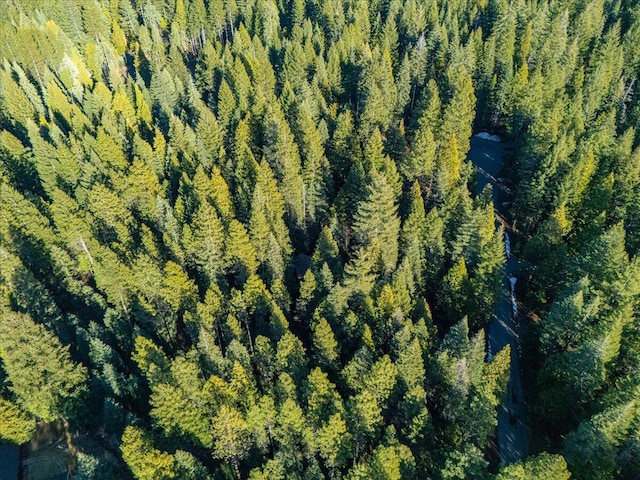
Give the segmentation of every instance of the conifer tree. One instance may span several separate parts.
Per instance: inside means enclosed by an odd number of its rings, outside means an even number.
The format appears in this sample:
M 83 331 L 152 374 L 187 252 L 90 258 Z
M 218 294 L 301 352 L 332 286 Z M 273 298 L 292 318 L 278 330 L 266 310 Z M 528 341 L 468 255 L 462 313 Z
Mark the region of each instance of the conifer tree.
M 38 420 L 62 419 L 109 450 L 108 438 L 121 438 L 119 458 L 74 452 L 78 478 L 187 478 L 315 479 L 488 478 L 540 478 L 632 478 L 638 470 L 638 304 L 640 268 L 640 182 L 636 130 L 640 116 L 638 89 L 640 24 L 633 2 L 506 2 L 255 0 L 98 0 L 90 2 L 37 0 L 5 2 L 0 11 L 0 397 L 0 438 L 26 442 Z M 526 399 L 534 446 L 544 430 L 548 452 L 490 469 L 484 457 L 504 394 L 511 359 L 520 355 Z M 520 351 L 487 352 L 482 330 L 500 305 L 504 261 L 503 232 L 495 223 L 495 211 L 508 223 L 513 257 L 507 265 L 518 281 Z M 504 153 L 495 192 L 471 193 L 470 135 L 483 130 L 501 136 L 502 144 L 473 139 L 474 149 Z M 89 417 L 82 404 L 99 406 Z
M 71 418 L 82 403 L 86 390 L 87 371 L 85 367 L 76 363 L 71 359 L 68 347 L 61 344 L 59 340 L 41 325 L 35 323 L 28 315 L 12 312 L 3 312 L 0 318 L 0 353 L 7 376 L 9 390 L 16 395 L 19 405 L 25 410 L 35 416 L 49 422 L 59 418 Z
M 265 115 L 264 135 L 265 144 L 264 149 L 265 158 L 271 167 L 273 171 L 284 196 L 288 217 L 296 224 L 300 225 L 304 224 L 304 186 L 301 174 L 301 165 L 299 153 L 289 126 L 279 111 L 271 111 Z
M 246 229 L 241 223 L 234 219 L 230 223 L 228 233 L 229 237 L 225 246 L 225 256 L 224 258 L 226 269 L 237 277 L 238 281 L 242 283 L 256 270 L 258 263 L 255 250 L 250 241 Z
M 175 478 L 176 474 L 176 467 L 174 457 L 167 453 L 159 450 L 154 447 L 151 441 L 144 431 L 138 427 L 128 426 L 125 430 L 122 436 L 120 449 L 124 460 L 135 477 L 140 480 L 163 479 L 161 480 Z
M 359 203 L 354 219 L 354 235 L 357 242 L 365 248 L 372 250 L 376 263 L 380 262 L 384 272 L 390 272 L 395 268 L 398 257 L 398 240 L 400 225 L 400 221 L 397 215 L 397 208 L 396 199 L 392 187 L 384 175 L 373 171 L 372 176 L 372 182 L 367 190 L 367 198 Z
M 248 452 L 250 445 L 250 431 L 246 422 L 239 411 L 232 407 L 223 404 L 213 422 L 213 434 L 214 440 L 213 453 L 216 458 L 231 462 L 237 479 L 241 478 L 241 473 L 239 468 L 240 462 Z
M 16 405 L 10 401 L 0 397 L 0 439 L 4 442 L 9 442 L 18 445 L 25 443 L 30 439 L 35 431 L 35 419 L 31 417 L 23 411 Z
M 541 480 L 549 477 L 567 480 L 571 477 L 571 473 L 567 468 L 567 463 L 561 455 L 549 454 L 545 452 L 538 455 L 523 462 L 520 462 L 506 466 L 500 471 L 496 478 L 500 480 L 513 479 Z

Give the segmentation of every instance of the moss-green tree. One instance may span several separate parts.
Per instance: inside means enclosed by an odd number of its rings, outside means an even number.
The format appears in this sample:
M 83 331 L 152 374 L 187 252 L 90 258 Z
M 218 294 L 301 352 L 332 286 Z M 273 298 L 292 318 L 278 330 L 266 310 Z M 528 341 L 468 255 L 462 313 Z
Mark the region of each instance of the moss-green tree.
M 16 395 L 18 404 L 25 410 L 35 416 L 49 422 L 59 418 L 71 418 L 81 405 L 86 391 L 87 371 L 85 367 L 76 363 L 71 359 L 68 346 L 63 346 L 58 339 L 41 325 L 34 322 L 28 315 L 5 311 L 0 317 L 0 354 L 7 377 L 9 390 Z
M 150 438 L 142 429 L 132 426 L 127 426 L 122 436 L 120 448 L 123 459 L 136 479 L 143 480 L 165 480 L 175 478 L 176 474 L 176 465 L 174 457 L 168 453 L 155 448 Z
M 0 397 L 0 440 L 18 445 L 25 443 L 29 440 L 35 431 L 35 419 L 20 409 L 17 405 L 10 401 Z

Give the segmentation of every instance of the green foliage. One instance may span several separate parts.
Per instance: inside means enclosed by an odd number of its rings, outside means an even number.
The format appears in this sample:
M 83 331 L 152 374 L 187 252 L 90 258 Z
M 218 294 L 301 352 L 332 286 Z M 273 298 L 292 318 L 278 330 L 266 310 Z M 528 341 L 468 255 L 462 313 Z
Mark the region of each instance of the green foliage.
M 381 264 L 383 271 L 389 272 L 395 269 L 398 256 L 398 239 L 400 227 L 400 220 L 397 216 L 396 200 L 392 186 L 384 174 L 373 172 L 371 182 L 367 189 L 367 196 L 358 206 L 354 219 L 354 236 L 359 245 L 371 251 L 375 262 Z
M 68 347 L 62 345 L 58 339 L 41 325 L 36 323 L 27 315 L 11 312 L 4 312 L 0 318 L 0 357 L 7 375 L 8 387 L 16 396 L 19 405 L 26 411 L 37 417 L 49 422 L 61 417 L 66 418 L 72 417 L 81 405 L 86 389 L 87 371 L 85 367 L 77 364 L 71 359 Z
M 77 456 L 76 461 L 76 472 L 74 478 L 80 480 L 106 480 L 122 474 L 116 467 L 114 463 L 91 455 L 80 452 Z
M 328 368 L 333 367 L 334 369 L 339 358 L 339 345 L 336 340 L 334 334 L 330 325 L 326 319 L 322 317 L 312 323 L 313 335 L 312 333 L 312 338 L 315 355 L 317 355 L 317 361 L 319 364 Z
M 173 456 L 154 447 L 149 437 L 142 429 L 131 426 L 127 426 L 123 434 L 120 447 L 123 459 L 136 479 L 143 480 L 160 479 L 164 480 L 176 477 L 176 463 Z
M 547 444 L 549 452 L 503 467 L 497 478 L 582 478 L 630 477 L 638 470 L 637 395 L 639 373 L 640 185 L 638 66 L 639 17 L 633 2 L 541 2 L 346 1 L 98 0 L 88 2 L 37 0 L 6 2 L 0 10 L 0 372 L 0 438 L 26 442 L 36 420 L 62 418 L 112 451 L 112 438 L 121 437 L 121 458 L 77 454 L 77 478 L 120 478 L 127 467 L 136 478 L 334 478 L 489 478 L 486 455 L 506 388 L 510 359 L 520 354 L 534 445 Z M 518 280 L 520 353 L 505 348 L 486 363 L 484 331 L 501 306 L 505 259 L 503 227 L 496 227 L 496 210 L 514 242 L 507 268 Z M 478 130 L 503 136 L 504 165 L 494 189 L 478 194 L 468 187 L 474 169 L 465 157 Z
M 217 415 L 213 420 L 213 436 L 214 440 L 213 451 L 215 458 L 231 461 L 235 464 L 246 455 L 249 449 L 250 429 L 239 411 L 226 405 L 222 405 Z
M 234 218 L 229 225 L 228 238 L 225 247 L 225 262 L 227 271 L 233 274 L 241 284 L 254 272 L 258 266 L 257 254 L 252 244 L 250 243 L 246 228 Z
M 509 479 L 518 480 L 543 480 L 548 478 L 552 478 L 562 480 L 568 480 L 572 476 L 571 472 L 567 469 L 567 463 L 561 455 L 545 453 L 542 453 L 525 461 L 509 465 L 503 468 L 495 478 L 498 480 L 505 480 Z
M 443 468 L 440 473 L 440 477 L 444 480 L 463 479 L 483 479 L 486 475 L 484 471 L 486 467 L 486 461 L 483 457 L 481 451 L 473 445 L 466 444 L 463 448 L 452 452 L 448 454 Z
M 210 448 L 213 442 L 209 420 L 207 414 L 202 405 L 197 405 L 197 403 L 203 403 L 200 399 L 199 391 L 194 392 L 199 396 L 189 398 L 187 392 L 167 384 L 160 384 L 154 387 L 150 400 L 152 406 L 151 415 L 157 425 L 163 429 L 168 436 L 186 437 L 192 442 Z M 196 400 L 196 406 L 192 403 Z
M 177 466 L 177 478 L 188 480 L 208 480 L 210 477 L 206 468 L 195 456 L 188 452 L 177 450 L 174 456 Z
M 31 437 L 35 431 L 35 420 L 23 411 L 15 404 L 0 397 L 0 439 L 4 442 L 9 442 L 19 445 L 27 442 Z
M 638 407 L 636 399 L 628 402 L 615 405 L 595 415 L 591 419 L 583 421 L 576 430 L 571 433 L 567 438 L 564 445 L 563 454 L 566 459 L 570 471 L 579 479 L 591 478 L 596 475 L 605 478 L 614 478 L 618 452 L 632 425 L 638 418 Z

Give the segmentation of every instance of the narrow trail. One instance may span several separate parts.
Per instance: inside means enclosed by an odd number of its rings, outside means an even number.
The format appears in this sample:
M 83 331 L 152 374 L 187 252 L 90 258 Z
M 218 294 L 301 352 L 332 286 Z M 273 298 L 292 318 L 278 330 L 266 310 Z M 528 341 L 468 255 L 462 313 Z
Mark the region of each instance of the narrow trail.
M 517 321 L 517 303 L 515 297 L 515 288 L 519 266 L 517 259 L 511 254 L 510 227 L 505 219 L 504 202 L 508 193 L 500 184 L 499 175 L 503 167 L 504 147 L 502 143 L 474 137 L 471 141 L 471 149 L 468 156 L 477 169 L 477 193 L 481 192 L 485 185 L 491 184 L 493 188 L 493 199 L 496 212 L 496 221 L 505 225 L 505 248 L 508 254 L 504 272 L 501 294 L 495 310 L 494 318 L 488 326 L 488 350 L 494 354 L 509 344 L 511 349 L 510 378 L 506 397 L 498 411 L 498 444 L 501 463 L 508 464 L 524 459 L 528 455 L 530 442 L 528 429 L 525 423 L 525 408 L 523 402 L 522 372 L 520 366 L 519 327 Z

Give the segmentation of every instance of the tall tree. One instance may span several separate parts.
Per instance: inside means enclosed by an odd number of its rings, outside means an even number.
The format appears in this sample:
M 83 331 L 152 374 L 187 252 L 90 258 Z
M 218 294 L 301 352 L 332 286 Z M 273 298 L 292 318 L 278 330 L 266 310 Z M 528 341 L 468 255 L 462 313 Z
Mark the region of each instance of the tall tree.
M 18 445 L 25 443 L 30 439 L 35 432 L 35 419 L 23 411 L 16 405 L 10 401 L 0 397 L 0 439 L 4 442 L 9 442 Z
M 397 215 L 397 201 L 392 187 L 385 175 L 374 171 L 372 175 L 371 183 L 367 188 L 367 197 L 359 203 L 354 219 L 354 236 L 359 245 L 372 251 L 374 256 L 374 261 L 380 265 L 385 273 L 391 272 L 396 266 L 398 255 L 398 241 L 400 226 L 400 220 Z
M 3 362 L 3 367 L 7 374 L 8 387 L 16 396 L 20 406 L 35 416 L 49 422 L 61 417 L 67 419 L 72 418 L 81 406 L 86 391 L 87 371 L 85 367 L 76 363 L 71 359 L 68 346 L 63 346 L 58 339 L 41 325 L 34 322 L 28 315 L 11 312 L 3 312 L 0 318 L 0 357 Z
M 132 426 L 128 426 L 125 430 L 122 436 L 120 449 L 124 460 L 135 477 L 140 480 L 162 479 L 163 480 L 175 478 L 176 474 L 176 467 L 174 457 L 166 452 L 162 452 L 154 447 L 150 438 L 142 429 Z

